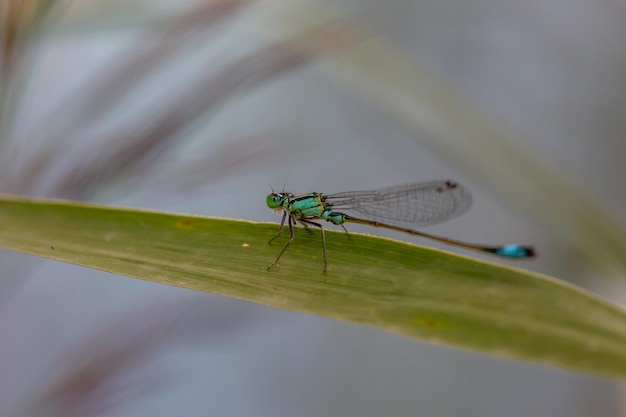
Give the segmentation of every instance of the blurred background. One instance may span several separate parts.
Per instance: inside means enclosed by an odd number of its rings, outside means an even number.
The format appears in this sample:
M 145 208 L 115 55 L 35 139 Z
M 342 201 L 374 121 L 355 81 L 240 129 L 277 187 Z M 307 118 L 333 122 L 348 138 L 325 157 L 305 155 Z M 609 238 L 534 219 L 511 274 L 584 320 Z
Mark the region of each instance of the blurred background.
M 626 86 L 626 4 L 618 1 L 500 0 L 439 1 L 431 0 L 343 0 L 334 2 L 217 0 L 156 1 L 6 0 L 0 6 L 0 192 L 32 196 L 51 197 L 258 221 L 280 221 L 263 203 L 270 185 L 295 191 L 336 192 L 445 178 L 456 179 L 473 192 L 474 204 L 469 213 L 427 231 L 464 240 L 485 243 L 534 243 L 541 255 L 537 260 L 512 264 L 554 276 L 624 304 L 624 254 Z M 0 289 L 0 416 L 508 416 L 626 416 L 623 385 L 608 381 L 417 342 L 381 331 L 128 278 L 2 251 Z M 438 245 L 392 232 L 352 227 L 356 230 L 432 246 Z

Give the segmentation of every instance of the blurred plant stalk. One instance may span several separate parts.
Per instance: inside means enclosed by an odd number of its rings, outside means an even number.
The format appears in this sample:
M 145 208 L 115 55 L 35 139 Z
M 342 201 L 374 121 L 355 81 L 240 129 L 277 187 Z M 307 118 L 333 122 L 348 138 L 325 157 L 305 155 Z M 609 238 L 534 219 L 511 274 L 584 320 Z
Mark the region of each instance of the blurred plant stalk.
M 24 75 L 28 70 L 26 60 L 27 55 L 35 38 L 41 34 L 41 30 L 54 7 L 58 5 L 63 0 L 4 0 L 0 5 L 0 150 L 4 143 L 8 141 L 11 134 L 14 118 L 20 103 L 21 93 L 24 86 Z M 0 152 L 0 166 L 11 162 L 2 157 L 4 152 Z
M 6 128 L 3 134 L 4 140 L 0 145 L 0 155 L 6 163 L 0 165 L 0 189 L 7 193 L 78 199 L 91 199 L 105 187 L 130 181 L 136 183 L 141 180 L 150 181 L 160 170 L 160 162 L 175 160 L 178 150 L 197 134 L 197 122 L 209 120 L 212 111 L 237 92 L 254 87 L 307 63 L 310 57 L 302 55 L 298 43 L 289 40 L 267 45 L 245 54 L 233 54 L 230 60 L 211 61 L 187 83 L 166 93 L 168 99 L 145 107 L 140 124 L 135 120 L 121 124 L 114 133 L 94 133 L 96 126 L 115 118 L 115 112 L 132 102 L 132 97 L 150 75 L 181 58 L 181 54 L 212 37 L 216 28 L 229 22 L 237 11 L 248 1 L 206 1 L 170 21 L 158 20 L 158 26 L 149 26 L 145 35 L 139 35 L 141 47 L 132 45 L 110 64 L 98 71 L 73 93 L 59 103 L 47 117 L 29 124 L 27 133 L 10 141 Z M 256 167 L 265 158 L 280 156 L 279 136 L 272 140 L 265 136 L 250 147 L 252 137 L 233 138 L 222 148 L 211 149 L 181 167 L 193 165 L 197 176 L 201 160 L 213 160 L 213 164 L 205 164 L 206 174 L 204 186 L 212 181 L 213 175 L 222 179 L 226 173 L 251 171 L 245 165 Z M 4 100 L 3 109 L 16 109 L 16 100 Z

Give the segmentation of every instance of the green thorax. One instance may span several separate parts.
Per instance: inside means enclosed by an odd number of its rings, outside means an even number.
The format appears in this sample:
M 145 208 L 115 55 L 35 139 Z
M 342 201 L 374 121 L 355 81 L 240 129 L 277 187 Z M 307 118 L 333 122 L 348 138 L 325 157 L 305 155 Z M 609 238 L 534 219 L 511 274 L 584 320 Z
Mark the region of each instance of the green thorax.
M 313 219 L 324 219 L 338 225 L 345 222 L 344 215 L 333 211 L 332 207 L 332 203 L 328 202 L 326 194 L 313 192 L 313 193 L 290 197 L 288 200 L 286 208 L 289 213 L 293 214 L 296 218 Z
M 290 197 L 287 201 L 286 210 L 297 218 L 322 218 L 325 211 L 329 210 L 331 206 L 326 201 L 326 196 L 321 193 L 316 193 L 314 192 L 306 194 Z

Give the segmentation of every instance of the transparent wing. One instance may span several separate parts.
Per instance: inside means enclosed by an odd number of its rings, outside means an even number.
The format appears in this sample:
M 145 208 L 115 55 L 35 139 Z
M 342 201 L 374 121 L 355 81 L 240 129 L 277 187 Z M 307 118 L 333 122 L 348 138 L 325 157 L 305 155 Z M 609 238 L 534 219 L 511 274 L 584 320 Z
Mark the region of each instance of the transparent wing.
M 441 180 L 437 181 L 416 183 L 388 187 L 375 190 L 347 192 L 328 195 L 327 200 L 336 211 L 365 220 L 376 221 L 402 227 L 425 226 L 445 221 L 455 217 L 466 211 L 470 206 L 472 201 L 470 193 L 456 182 L 448 180 Z

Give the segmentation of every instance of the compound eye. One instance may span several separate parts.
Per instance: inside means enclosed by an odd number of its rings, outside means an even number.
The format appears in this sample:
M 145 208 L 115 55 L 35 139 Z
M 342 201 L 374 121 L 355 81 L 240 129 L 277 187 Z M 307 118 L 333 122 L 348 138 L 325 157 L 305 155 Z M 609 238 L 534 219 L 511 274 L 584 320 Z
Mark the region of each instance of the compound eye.
M 280 207 L 283 203 L 285 196 L 281 193 L 272 193 L 267 196 L 266 201 L 267 206 L 272 209 Z

